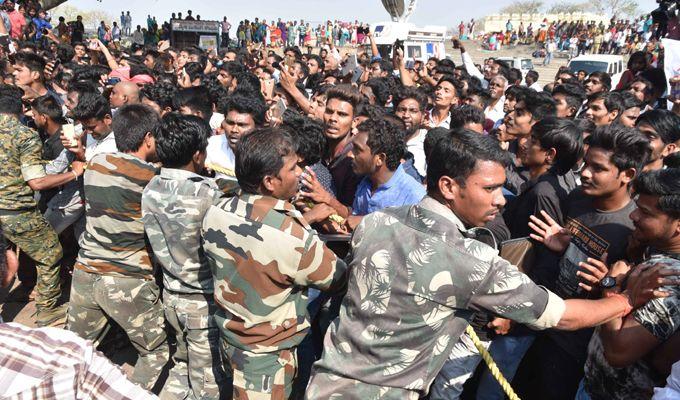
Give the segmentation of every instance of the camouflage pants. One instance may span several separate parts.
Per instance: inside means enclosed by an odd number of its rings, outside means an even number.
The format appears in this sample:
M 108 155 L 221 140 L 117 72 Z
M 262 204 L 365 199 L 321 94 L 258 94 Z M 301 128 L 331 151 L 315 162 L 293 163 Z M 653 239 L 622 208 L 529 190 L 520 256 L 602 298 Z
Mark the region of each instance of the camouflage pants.
M 177 348 L 172 357 L 175 365 L 170 372 L 168 379 L 160 395 L 160 399 L 219 399 L 222 391 L 222 397 L 227 397 L 231 395 L 230 380 L 224 370 L 220 354 L 220 333 L 213 317 L 215 306 L 211 295 L 178 295 L 165 290 L 163 294 L 163 302 L 167 322 L 172 328 L 176 337 Z
M 36 293 L 36 309 L 54 308 L 61 294 L 60 277 L 60 267 L 59 262 L 62 257 L 62 249 L 57 235 L 41 214 L 36 210 L 14 215 L 0 215 L 0 222 L 2 223 L 5 237 L 19 248 L 21 252 L 36 262 L 37 276 Z
M 305 395 L 305 399 L 310 400 L 340 399 L 345 400 L 416 400 L 420 397 L 417 392 L 400 388 L 372 385 L 353 379 L 341 377 L 331 373 L 321 371 L 317 369 L 313 369 L 312 376 Z
M 138 278 L 109 276 L 91 273 L 76 269 L 73 274 L 68 315 L 67 328 L 85 339 L 97 342 L 102 339 L 109 325 L 109 318 L 115 321 L 126 333 L 139 355 L 131 380 L 147 389 L 152 388 L 169 358 L 169 352 L 164 325 L 163 307 L 160 298 L 160 290 L 155 282 Z
M 289 399 L 292 393 L 293 384 L 297 371 L 297 357 L 295 348 L 281 351 L 277 353 L 266 353 L 262 354 L 254 353 L 233 347 L 227 344 L 223 339 L 222 343 L 225 359 L 231 366 L 233 373 L 233 400 L 276 400 Z

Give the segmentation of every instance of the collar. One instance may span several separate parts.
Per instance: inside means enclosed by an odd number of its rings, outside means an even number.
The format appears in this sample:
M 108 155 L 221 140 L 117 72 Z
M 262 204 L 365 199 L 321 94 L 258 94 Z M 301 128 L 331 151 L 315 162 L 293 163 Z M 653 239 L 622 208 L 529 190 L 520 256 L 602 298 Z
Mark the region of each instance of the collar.
M 206 178 L 193 172 L 181 169 L 171 168 L 161 168 L 160 173 L 160 177 L 167 179 L 180 180 L 188 180 L 194 178 L 198 178 L 202 180 Z
M 428 195 L 423 198 L 419 204 L 423 208 L 433 212 L 443 217 L 455 225 L 459 231 L 463 232 L 468 231 L 463 223 L 455 214 L 452 210 L 435 199 Z
M 380 185 L 376 191 L 388 189 L 399 184 L 402 181 L 405 174 L 402 164 L 400 164 L 388 181 L 381 185 Z
M 242 193 L 238 198 L 238 200 L 247 204 L 260 206 L 273 209 L 278 211 L 282 211 L 288 213 L 297 211 L 293 205 L 290 202 L 272 197 L 263 195 L 246 193 Z

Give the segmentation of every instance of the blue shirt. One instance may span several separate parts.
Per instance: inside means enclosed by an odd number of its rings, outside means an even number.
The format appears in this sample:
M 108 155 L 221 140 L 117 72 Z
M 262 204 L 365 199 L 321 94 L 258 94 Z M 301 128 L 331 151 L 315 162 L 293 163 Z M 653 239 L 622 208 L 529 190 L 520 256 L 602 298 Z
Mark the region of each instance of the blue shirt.
M 425 196 L 426 192 L 424 187 L 412 177 L 407 174 L 400 164 L 391 178 L 384 184 L 378 187 L 374 193 L 371 193 L 372 183 L 368 177 L 364 177 L 360 183 L 357 189 L 353 204 L 352 215 L 366 215 L 379 210 L 389 207 L 394 207 L 417 204 Z

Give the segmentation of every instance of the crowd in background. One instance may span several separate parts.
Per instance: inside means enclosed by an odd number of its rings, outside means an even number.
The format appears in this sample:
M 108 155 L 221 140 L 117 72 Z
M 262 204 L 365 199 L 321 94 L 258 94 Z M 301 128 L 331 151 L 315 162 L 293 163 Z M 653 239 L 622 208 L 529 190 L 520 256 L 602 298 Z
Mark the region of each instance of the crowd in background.
M 5 302 L 36 302 L 35 330 L 10 322 L 0 326 L 0 398 L 70 397 L 133 399 L 273 398 L 502 399 L 506 394 L 481 360 L 485 348 L 522 399 L 664 399 L 680 397 L 680 312 L 680 91 L 666 91 L 667 83 L 680 84 L 680 76 L 665 77 L 663 49 L 648 46 L 633 53 L 617 86 L 606 71 L 571 71 L 564 66 L 542 86 L 537 71 L 525 73 L 494 57 L 475 64 L 463 41 L 453 38 L 454 58 L 407 60 L 399 47 L 381 56 L 369 31 L 359 35 L 360 23 L 328 23 L 318 29 L 324 46 L 310 53 L 307 22 L 281 22 L 281 38 L 265 23 L 244 21 L 236 39 L 213 52 L 192 44 L 179 48 L 163 38 L 165 28 L 149 15 L 145 30 L 154 32 L 154 39 L 122 40 L 104 23 L 98 37 L 84 38 L 77 24 L 64 36 L 47 27 L 39 40 L 24 26 L 15 37 L 12 18 L 0 20 L 0 223 L 9 247 L 0 261 L 0 283 L 9 284 L 18 265 L 17 281 Z M 94 350 L 95 345 L 110 359 L 126 348 L 138 357 L 127 377 Z M 556 24 L 554 38 L 570 31 L 569 24 Z M 351 44 L 356 35 L 357 48 L 343 55 L 338 46 Z M 266 47 L 281 39 L 282 54 Z M 132 30 L 124 12 L 120 27 Z M 540 40 L 552 40 L 547 24 Z

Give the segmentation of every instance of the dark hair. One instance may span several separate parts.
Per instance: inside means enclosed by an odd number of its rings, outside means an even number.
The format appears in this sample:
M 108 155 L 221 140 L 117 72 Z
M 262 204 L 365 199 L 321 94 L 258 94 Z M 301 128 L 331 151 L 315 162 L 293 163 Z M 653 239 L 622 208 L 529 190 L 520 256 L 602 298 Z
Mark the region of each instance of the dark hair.
M 524 101 L 525 107 L 534 120 L 540 120 L 544 118 L 552 117 L 556 117 L 556 105 L 554 100 L 551 95 L 545 92 L 536 92 L 530 89 L 526 94 Z
M 488 135 L 482 135 L 468 130 L 460 129 L 451 131 L 448 137 L 443 138 L 437 142 L 427 158 L 427 189 L 429 194 L 436 193 L 439 189 L 438 183 L 441 177 L 448 176 L 455 180 L 461 185 L 465 185 L 465 181 L 475 169 L 479 161 L 490 161 L 498 163 L 505 167 L 508 165 L 508 159 L 496 140 Z
M 18 116 L 22 113 L 23 109 L 22 104 L 22 97 L 24 94 L 23 90 L 16 86 L 0 84 L 0 113 L 5 114 L 10 114 Z
M 90 93 L 97 94 L 97 90 L 95 86 L 91 83 L 87 81 L 73 81 L 73 80 L 69 83 L 67 92 L 73 92 L 78 93 L 79 97 L 86 93 Z
M 305 62 L 299 59 L 294 60 L 294 64 L 299 65 L 303 75 L 300 79 L 301 80 L 302 80 L 306 79 L 309 75 L 309 68 Z
M 348 85 L 339 85 L 334 87 L 326 92 L 327 104 L 332 99 L 337 99 L 351 104 L 353 109 L 353 116 L 356 115 L 357 108 L 359 104 L 363 102 L 363 98 L 361 94 L 354 88 Z
M 312 60 L 312 59 L 316 61 L 321 71 L 325 68 L 325 62 L 319 55 L 315 54 L 310 54 L 312 55 L 308 55 L 308 60 Z
M 327 142 L 322 123 L 292 111 L 286 110 L 283 116 L 283 123 L 280 128 L 284 130 L 292 137 L 296 149 L 296 153 L 303 161 L 304 165 L 309 166 L 316 164 L 321 160 L 321 156 L 326 153 Z
M 583 144 L 582 133 L 577 126 L 572 120 L 552 118 L 547 118 L 537 122 L 532 126 L 531 135 L 539 142 L 542 149 L 547 150 L 554 147 L 556 153 L 553 166 L 558 175 L 563 175 L 570 171 L 583 154 Z
M 668 144 L 676 142 L 680 139 L 680 116 L 668 110 L 656 109 L 641 114 L 636 121 L 636 127 L 643 123 L 648 125 L 654 129 L 664 144 Z
M 161 82 L 151 85 L 145 85 L 140 91 L 141 98 L 145 98 L 157 104 L 161 109 L 170 108 L 172 109 L 173 105 L 173 100 L 178 90 L 177 86 L 167 82 Z
M 588 78 L 590 78 L 594 77 L 599 78 L 602 84 L 605 88 L 606 93 L 607 92 L 612 89 L 611 88 L 611 79 L 610 75 L 606 72 L 602 71 L 595 71 L 590 74 Z
M 611 152 L 610 160 L 621 172 L 634 167 L 638 173 L 647 162 L 650 155 L 650 151 L 649 142 L 645 136 L 640 134 L 638 130 L 617 124 L 597 127 L 588 139 L 589 149 L 596 148 Z
M 208 139 L 211 135 L 211 128 L 204 120 L 196 116 L 190 115 L 183 115 L 176 112 L 172 112 L 165 115 L 152 131 L 152 133 L 156 141 L 156 149 L 158 157 L 164 167 L 171 168 L 180 168 L 190 163 L 193 157 L 196 152 L 205 152 L 208 144 Z
M 178 90 L 173 101 L 173 109 L 178 110 L 184 106 L 188 107 L 194 112 L 201 112 L 207 123 L 212 115 L 212 103 L 211 103 L 208 90 L 203 86 L 196 86 Z
M 265 128 L 263 129 L 256 129 L 239 140 L 235 154 L 235 172 L 241 190 L 246 193 L 257 194 L 264 177 L 268 175 L 278 175 L 284 163 L 283 157 L 296 152 L 293 140 L 288 133 L 280 129 L 274 128 Z
M 636 76 L 633 80 L 626 85 L 625 89 L 628 90 L 632 87 L 633 84 L 637 82 L 641 83 L 645 85 L 644 91 L 645 98 L 648 97 L 652 98 L 654 91 L 654 85 L 647 79 L 641 76 Z
M 39 72 L 39 78 L 42 82 L 44 79 L 44 71 L 46 64 L 44 58 L 36 54 L 27 52 L 19 52 L 14 55 L 15 64 L 22 65 L 29 69 L 32 72 Z
M 141 104 L 130 104 L 119 108 L 113 118 L 112 125 L 112 129 L 115 134 L 115 140 L 118 151 L 126 153 L 137 151 L 143 143 L 145 136 L 149 133 L 153 132 L 160 119 L 159 115 L 149 106 Z
M 236 75 L 247 71 L 246 67 L 242 64 L 235 61 L 229 61 L 224 63 L 220 66 L 220 70 L 223 70 L 229 73 L 232 77 Z
M 48 116 L 52 120 L 56 122 L 62 122 L 63 116 L 62 107 L 56 99 L 48 94 L 37 98 L 32 102 L 32 107 L 35 112 Z
M 400 161 L 404 154 L 405 146 L 405 142 L 404 137 L 396 125 L 391 123 L 384 119 L 375 119 L 377 120 L 368 119 L 357 126 L 357 131 L 368 133 L 367 144 L 371 151 L 371 154 L 375 155 L 383 153 L 386 158 L 385 160 L 387 168 L 391 171 L 395 171 L 400 164 Z
M 430 129 L 426 134 L 423 144 L 426 160 L 426 164 L 429 159 L 432 151 L 440 140 L 444 138 L 449 136 L 451 130 L 440 127 Z
M 379 106 L 384 107 L 387 103 L 391 95 L 389 86 L 386 81 L 386 78 L 372 78 L 363 84 L 371 89 L 376 99 L 376 104 Z
M 519 81 L 520 83 L 522 79 L 522 73 L 519 69 L 515 68 L 510 68 L 508 72 L 508 74 L 507 78 L 510 84 L 516 85 Z
M 71 61 L 75 55 L 74 47 L 67 44 L 59 44 L 57 48 L 56 55 L 60 62 L 63 64 L 71 62 Z
M 451 114 L 450 129 L 462 129 L 466 124 L 473 123 L 484 125 L 486 119 L 483 111 L 476 107 L 466 104 L 451 110 Z
M 593 94 L 588 97 L 588 103 L 598 100 L 603 100 L 603 103 L 608 112 L 616 110 L 619 115 L 624 111 L 625 111 L 623 98 L 620 93 L 614 92 L 598 92 Z
M 300 49 L 296 46 L 289 46 L 284 49 L 283 54 L 290 51 L 294 53 L 295 53 L 295 59 L 301 59 L 302 57 L 302 53 Z
M 480 90 L 470 91 L 467 96 L 468 99 L 472 96 L 478 96 L 481 101 L 484 108 L 488 107 L 491 101 L 491 97 L 488 91 L 489 90 L 481 89 Z
M 525 100 L 529 92 L 531 92 L 534 90 L 524 86 L 513 85 L 508 87 L 505 91 L 505 96 L 514 98 L 517 102 Z
M 241 114 L 249 114 L 252 118 L 257 126 L 262 126 L 265 122 L 265 116 L 267 109 L 264 103 L 255 98 L 244 96 L 237 94 L 226 97 L 218 103 L 217 110 L 225 116 L 225 118 L 230 111 L 235 111 Z
M 454 88 L 456 97 L 461 99 L 462 90 L 462 86 L 461 82 L 456 79 L 455 78 L 455 77 L 449 75 L 449 76 L 445 75 L 438 81 L 436 86 L 439 86 L 441 83 L 446 82 L 450 83 Z
M 636 51 L 631 54 L 630 53 L 629 59 L 627 63 L 627 69 L 631 70 L 631 67 L 634 61 L 642 61 L 645 66 L 647 65 L 647 60 L 646 53 L 642 51 Z
M 191 82 L 197 79 L 202 79 L 205 68 L 204 66 L 197 62 L 187 62 L 184 67 L 185 70 Z
M 539 76 L 538 72 L 534 70 L 531 70 L 527 72 L 525 79 L 527 78 L 531 78 L 534 82 L 537 82 L 539 78 Z
M 633 184 L 634 191 L 638 194 L 642 194 L 659 197 L 657 205 L 660 210 L 674 219 L 680 218 L 680 169 L 674 168 L 669 168 L 643 173 L 639 175 Z
M 99 120 L 104 119 L 107 115 L 112 116 L 109 101 L 100 94 L 96 92 L 85 92 L 80 95 L 77 104 L 72 111 L 73 117 L 74 119 L 82 121 L 88 120 L 92 118 Z
M 418 104 L 420 111 L 425 111 L 428 103 L 428 99 L 426 95 L 421 91 L 414 87 L 404 86 L 400 86 L 396 91 L 393 97 L 393 103 L 395 110 L 403 100 L 410 99 L 415 100 Z
M 576 115 L 581 107 L 583 103 L 586 98 L 586 94 L 582 86 L 580 85 L 569 83 L 557 85 L 553 88 L 552 95 L 561 94 L 565 96 L 565 101 L 569 107 L 574 108 L 575 112 L 574 115 Z
M 393 71 L 393 65 L 391 61 L 384 59 L 380 58 L 382 59 L 375 59 L 370 62 L 370 65 L 378 63 L 382 71 L 388 72 L 390 75 Z
M 618 91 L 614 93 L 620 94 L 623 104 L 623 109 L 626 110 L 637 107 L 638 108 L 643 108 L 643 101 L 638 100 L 636 96 L 628 91 Z
M 251 72 L 246 71 L 246 72 L 239 73 L 233 76 L 237 83 L 235 91 L 238 91 L 242 93 L 246 93 L 253 94 L 261 92 L 261 86 L 259 78 Z

